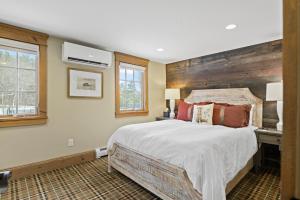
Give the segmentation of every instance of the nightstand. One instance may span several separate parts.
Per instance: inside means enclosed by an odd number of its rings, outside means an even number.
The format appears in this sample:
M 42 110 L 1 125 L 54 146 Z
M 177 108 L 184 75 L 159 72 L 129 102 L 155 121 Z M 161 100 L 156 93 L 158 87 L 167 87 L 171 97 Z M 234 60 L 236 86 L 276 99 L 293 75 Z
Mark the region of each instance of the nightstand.
M 169 120 L 172 118 L 166 117 L 160 116 L 162 117 L 156 117 L 156 121 Z
M 256 166 L 256 170 L 259 170 L 263 165 L 264 160 L 266 159 L 264 154 L 264 150 L 262 147 L 263 144 L 267 144 L 274 145 L 278 146 L 280 152 L 281 150 L 281 145 L 282 135 L 282 131 L 279 131 L 275 129 L 269 129 L 264 128 L 260 129 L 256 129 L 255 132 L 257 137 L 258 147 L 258 151 L 256 155 L 255 162 Z M 269 160 L 273 161 L 275 159 L 269 159 Z

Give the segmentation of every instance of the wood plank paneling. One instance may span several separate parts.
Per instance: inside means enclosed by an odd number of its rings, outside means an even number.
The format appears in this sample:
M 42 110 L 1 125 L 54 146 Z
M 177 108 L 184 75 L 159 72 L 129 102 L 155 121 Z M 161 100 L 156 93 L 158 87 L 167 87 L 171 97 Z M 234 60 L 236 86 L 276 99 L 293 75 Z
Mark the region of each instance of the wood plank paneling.
M 257 96 L 265 100 L 266 88 L 266 83 L 281 81 L 282 79 L 282 41 L 280 40 L 270 42 L 251 46 L 224 52 L 191 59 L 169 64 L 166 67 L 166 72 L 167 88 L 181 88 L 181 98 L 185 98 L 194 89 L 205 89 L 228 88 L 241 88 L 248 87 Z M 269 127 L 273 127 L 278 120 L 276 112 L 276 103 L 272 102 L 264 102 L 264 112 L 263 116 L 264 120 L 264 126 Z

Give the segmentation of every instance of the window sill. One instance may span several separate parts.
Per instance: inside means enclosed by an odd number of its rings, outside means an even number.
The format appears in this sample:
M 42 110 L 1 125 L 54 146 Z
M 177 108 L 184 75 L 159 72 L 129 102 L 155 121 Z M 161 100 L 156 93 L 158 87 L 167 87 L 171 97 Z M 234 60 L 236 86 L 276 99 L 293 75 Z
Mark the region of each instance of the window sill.
M 118 118 L 125 117 L 129 117 L 140 116 L 144 116 L 148 115 L 149 112 L 147 111 L 127 111 L 125 112 L 116 112 L 115 116 Z
M 46 124 L 47 122 L 47 116 L 39 115 L 40 116 L 35 116 L 17 117 L 6 117 L 0 118 L 0 128 L 4 127 L 8 127 L 25 126 L 35 125 Z

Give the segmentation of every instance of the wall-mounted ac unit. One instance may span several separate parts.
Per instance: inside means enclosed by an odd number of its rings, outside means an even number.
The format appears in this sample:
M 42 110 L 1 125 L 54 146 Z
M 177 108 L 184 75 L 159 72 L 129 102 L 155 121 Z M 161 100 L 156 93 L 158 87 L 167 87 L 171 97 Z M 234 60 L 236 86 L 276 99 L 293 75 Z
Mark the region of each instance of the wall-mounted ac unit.
M 63 42 L 62 53 L 62 60 L 66 62 L 78 64 L 91 66 L 96 67 L 107 68 L 111 67 L 112 63 L 112 52 L 105 51 L 97 49 L 71 43 L 67 42 Z

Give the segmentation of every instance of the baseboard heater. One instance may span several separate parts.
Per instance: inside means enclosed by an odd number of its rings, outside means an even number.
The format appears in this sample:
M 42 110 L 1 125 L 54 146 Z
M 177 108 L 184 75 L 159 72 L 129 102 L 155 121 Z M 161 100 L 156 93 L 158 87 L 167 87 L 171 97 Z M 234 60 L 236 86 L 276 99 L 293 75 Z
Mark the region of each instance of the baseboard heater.
M 6 192 L 8 187 L 8 181 L 11 176 L 11 172 L 9 171 L 2 171 L 4 172 L 0 172 L 0 194 Z
M 107 150 L 107 148 L 105 147 L 101 147 L 103 148 L 97 148 L 95 149 L 96 153 L 96 158 L 98 159 L 104 156 L 107 156 L 108 155 Z

